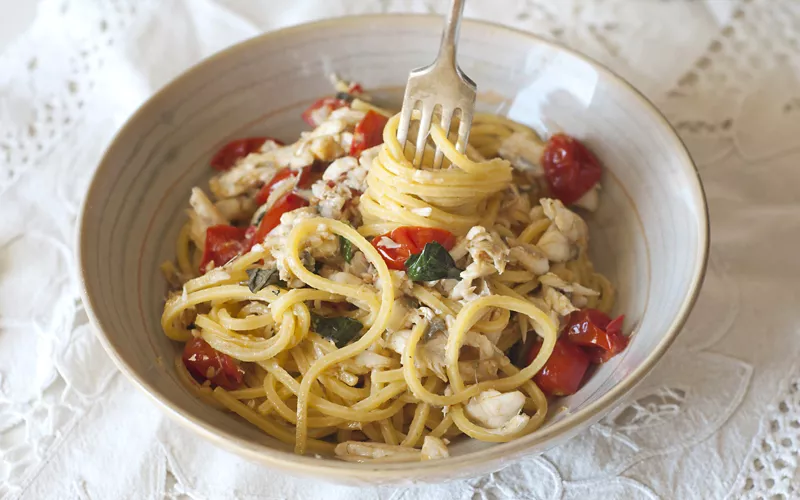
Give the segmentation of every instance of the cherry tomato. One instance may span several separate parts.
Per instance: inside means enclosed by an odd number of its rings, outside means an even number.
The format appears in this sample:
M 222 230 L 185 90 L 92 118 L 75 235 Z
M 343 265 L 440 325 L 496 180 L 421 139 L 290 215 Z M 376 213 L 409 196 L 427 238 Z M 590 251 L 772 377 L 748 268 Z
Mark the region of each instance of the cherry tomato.
M 215 266 L 219 266 L 223 265 L 238 255 L 245 249 L 247 236 L 246 229 L 236 227 L 228 225 L 216 225 L 208 228 L 206 232 L 206 237 L 203 255 L 200 266 L 200 272 L 204 273 L 209 263 L 214 262 Z
M 233 167 L 237 160 L 259 150 L 266 141 L 270 140 L 282 146 L 282 142 L 272 138 L 264 137 L 252 137 L 232 141 L 220 149 L 214 156 L 211 161 L 211 167 L 220 171 L 226 171 Z
M 256 195 L 255 200 L 258 206 L 265 204 L 268 199 L 274 185 L 281 181 L 290 177 L 291 176 L 300 176 L 296 187 L 303 189 L 309 188 L 313 182 L 311 174 L 312 169 L 311 166 L 300 168 L 299 170 L 286 167 L 278 171 L 269 182 L 262 187 Z
M 362 151 L 383 143 L 383 131 L 388 121 L 388 119 L 382 115 L 371 110 L 369 110 L 361 121 L 355 127 L 349 155 L 357 157 Z
M 234 390 L 242 386 L 245 371 L 236 363 L 233 358 L 216 350 L 201 338 L 193 338 L 185 344 L 182 360 L 188 371 L 200 382 L 208 380 L 214 385 L 227 390 Z
M 326 97 L 318 100 L 306 109 L 301 115 L 303 120 L 312 127 L 317 127 L 322 123 L 333 110 L 343 107 L 345 107 L 349 104 L 344 100 L 333 97 Z
M 620 316 L 612 321 L 607 315 L 597 309 L 583 309 L 572 313 L 568 316 L 564 334 L 570 342 L 584 347 L 592 362 L 601 363 L 606 361 L 623 350 L 628 345 L 628 338 L 621 332 L 624 316 Z
M 532 378 L 544 393 L 556 396 L 563 396 L 573 394 L 579 389 L 590 362 L 589 357 L 580 346 L 574 344 L 561 337 L 556 342 L 552 354 L 540 371 Z M 539 352 L 542 344 L 540 342 L 535 344 L 528 354 L 527 359 L 527 364 L 531 363 Z
M 350 83 L 350 84 L 347 91 L 348 94 L 355 96 L 361 95 L 364 91 L 362 86 L 358 83 Z
M 257 226 L 250 226 L 246 229 L 245 234 L 245 240 L 248 244 L 246 245 L 248 249 L 253 245 L 248 242 L 251 242 L 255 236 L 257 230 Z
M 435 241 L 441 244 L 445 249 L 450 250 L 455 244 L 455 236 L 447 230 L 434 228 L 411 226 L 403 226 L 385 234 L 375 237 L 372 241 L 373 246 L 378 250 L 390 269 L 404 270 L 404 264 L 410 256 L 421 252 L 427 243 Z M 381 240 L 385 237 L 393 241 L 395 245 L 387 244 Z
M 252 239 L 249 246 L 261 243 L 271 230 L 279 225 L 281 216 L 285 213 L 309 205 L 308 201 L 300 196 L 292 192 L 287 194 L 275 203 L 262 218 Z
M 547 142 L 542 159 L 543 166 L 547 182 L 553 195 L 567 205 L 573 203 L 579 199 L 595 185 L 600 179 L 602 171 L 599 161 L 581 142 L 564 134 L 556 134 Z

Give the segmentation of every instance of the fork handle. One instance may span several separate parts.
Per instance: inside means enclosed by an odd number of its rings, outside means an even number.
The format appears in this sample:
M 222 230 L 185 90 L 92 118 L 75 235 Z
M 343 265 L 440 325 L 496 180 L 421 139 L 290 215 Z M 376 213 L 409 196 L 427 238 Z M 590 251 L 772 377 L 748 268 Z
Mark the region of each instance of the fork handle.
M 466 0 L 452 0 L 450 12 L 448 12 L 442 37 L 437 63 L 445 63 L 454 68 L 456 67 L 456 48 L 464 7 Z

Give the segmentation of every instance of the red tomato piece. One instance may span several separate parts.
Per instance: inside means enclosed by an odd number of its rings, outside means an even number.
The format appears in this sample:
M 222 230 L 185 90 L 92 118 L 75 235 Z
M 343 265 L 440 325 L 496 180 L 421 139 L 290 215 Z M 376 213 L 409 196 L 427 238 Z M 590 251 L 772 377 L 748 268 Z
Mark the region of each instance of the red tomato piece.
M 349 155 L 357 157 L 361 152 L 365 150 L 383 143 L 383 131 L 389 119 L 382 115 L 371 110 L 369 110 L 361 121 L 355 127 Z
M 208 380 L 215 386 L 228 390 L 238 389 L 242 385 L 245 372 L 233 358 L 216 350 L 201 338 L 193 338 L 185 344 L 182 360 L 188 371 L 200 382 Z
M 250 226 L 246 229 L 245 236 L 245 240 L 248 244 L 245 246 L 249 249 L 252 245 L 248 242 L 251 242 L 256 234 L 257 228 L 256 226 Z
M 288 193 L 273 205 L 262 218 L 248 248 L 256 244 L 262 243 L 265 237 L 276 227 L 280 224 L 280 219 L 283 214 L 305 206 L 309 206 L 309 201 L 294 193 Z
M 215 266 L 219 266 L 223 265 L 241 253 L 246 248 L 246 229 L 236 227 L 228 225 L 216 225 L 208 228 L 206 232 L 206 237 L 203 255 L 200 266 L 200 272 L 204 273 L 209 263 L 214 262 Z
M 575 202 L 590 190 L 600 179 L 602 171 L 601 165 L 595 156 L 578 140 L 564 134 L 555 134 L 547 143 L 542 158 L 542 162 L 547 182 L 553 195 L 567 205 Z
M 373 246 L 378 250 L 390 269 L 403 270 L 406 261 L 410 256 L 421 252 L 427 243 L 434 241 L 438 242 L 447 250 L 453 249 L 456 240 L 454 235 L 445 229 L 411 226 L 403 226 L 385 234 L 375 237 L 372 241 Z M 384 237 L 393 241 L 395 245 L 382 241 Z
M 556 341 L 552 354 L 540 371 L 534 376 L 533 380 L 545 393 L 556 396 L 564 396 L 574 394 L 580 387 L 590 362 L 589 357 L 582 348 L 569 342 L 562 337 Z M 531 363 L 539 352 L 542 344 L 537 342 L 528 354 L 527 363 Z
M 372 241 L 373 246 L 377 249 L 390 269 L 399 270 L 405 270 L 404 265 L 407 259 L 413 254 L 418 252 L 416 245 L 410 238 L 408 234 L 407 228 L 399 228 L 375 238 Z M 393 241 L 394 245 L 383 241 L 384 236 Z
M 269 182 L 262 187 L 256 195 L 255 200 L 258 206 L 265 204 L 268 199 L 274 185 L 283 180 L 292 176 L 299 176 L 297 187 L 303 189 L 309 188 L 313 182 L 311 174 L 311 166 L 300 168 L 299 170 L 286 167 L 278 171 Z
M 326 97 L 320 99 L 315 102 L 304 111 L 301 116 L 304 121 L 309 125 L 313 127 L 320 125 L 329 114 L 334 110 L 349 105 L 346 101 L 332 97 Z
M 252 137 L 232 141 L 219 150 L 214 156 L 211 161 L 211 167 L 220 171 L 226 171 L 233 167 L 237 160 L 260 150 L 261 147 L 268 139 L 280 145 L 284 144 L 280 141 L 272 138 L 264 137 Z
M 612 321 L 607 315 L 597 309 L 583 309 L 572 313 L 567 319 L 567 324 L 565 328 L 565 334 L 571 343 L 585 347 L 592 362 L 599 363 L 606 361 L 626 348 L 629 339 L 622 333 L 622 324 L 624 320 L 624 315 L 618 317 Z
M 408 227 L 409 236 L 411 240 L 417 248 L 417 253 L 422 251 L 425 245 L 430 242 L 435 241 L 441 244 L 445 249 L 450 250 L 455 246 L 456 240 L 455 236 L 447 230 L 427 227 Z
M 347 91 L 348 94 L 355 96 L 361 95 L 364 91 L 362 86 L 358 83 L 350 83 L 350 84 Z

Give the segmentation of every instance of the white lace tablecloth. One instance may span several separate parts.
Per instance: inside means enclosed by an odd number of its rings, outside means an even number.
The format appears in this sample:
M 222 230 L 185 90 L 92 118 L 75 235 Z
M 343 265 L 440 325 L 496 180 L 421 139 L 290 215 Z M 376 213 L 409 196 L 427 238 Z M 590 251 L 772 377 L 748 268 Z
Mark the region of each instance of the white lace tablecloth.
M 712 251 L 705 286 L 685 331 L 664 359 L 624 406 L 566 445 L 488 476 L 433 487 L 356 489 L 292 478 L 249 463 L 200 440 L 167 419 L 114 368 L 92 333 L 79 300 L 74 263 L 73 236 L 78 207 L 93 169 L 112 134 L 149 95 L 188 66 L 218 50 L 260 32 L 323 17 L 364 12 L 443 11 L 444 0 L 306 0 L 302 2 L 264 0 L 8 0 L 0 66 L 0 492 L 6 498 L 142 499 L 147 498 L 335 499 L 416 498 L 463 499 L 800 498 L 800 372 L 797 361 L 800 348 L 800 255 L 800 0 L 470 0 L 466 14 L 530 30 L 584 52 L 605 63 L 639 87 L 668 115 L 691 149 L 705 182 L 712 221 Z

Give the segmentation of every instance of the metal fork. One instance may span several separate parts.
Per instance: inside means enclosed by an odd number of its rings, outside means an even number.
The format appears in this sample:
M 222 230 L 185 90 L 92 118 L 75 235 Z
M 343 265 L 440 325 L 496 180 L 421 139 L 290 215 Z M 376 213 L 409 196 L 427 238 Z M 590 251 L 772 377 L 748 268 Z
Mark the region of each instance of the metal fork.
M 419 103 L 420 111 L 419 129 L 416 141 L 416 151 L 413 164 L 420 167 L 429 134 L 432 120 L 437 107 L 440 108 L 441 126 L 448 135 L 454 114 L 459 111 L 459 124 L 457 141 L 455 147 L 461 153 L 465 152 L 473 116 L 477 90 L 476 84 L 460 70 L 456 62 L 456 48 L 465 0 L 453 0 L 446 19 L 439 52 L 435 61 L 430 65 L 411 71 L 407 84 L 398 129 L 398 141 L 405 147 L 413 113 Z M 440 169 L 442 161 L 442 152 L 437 146 L 432 167 Z

